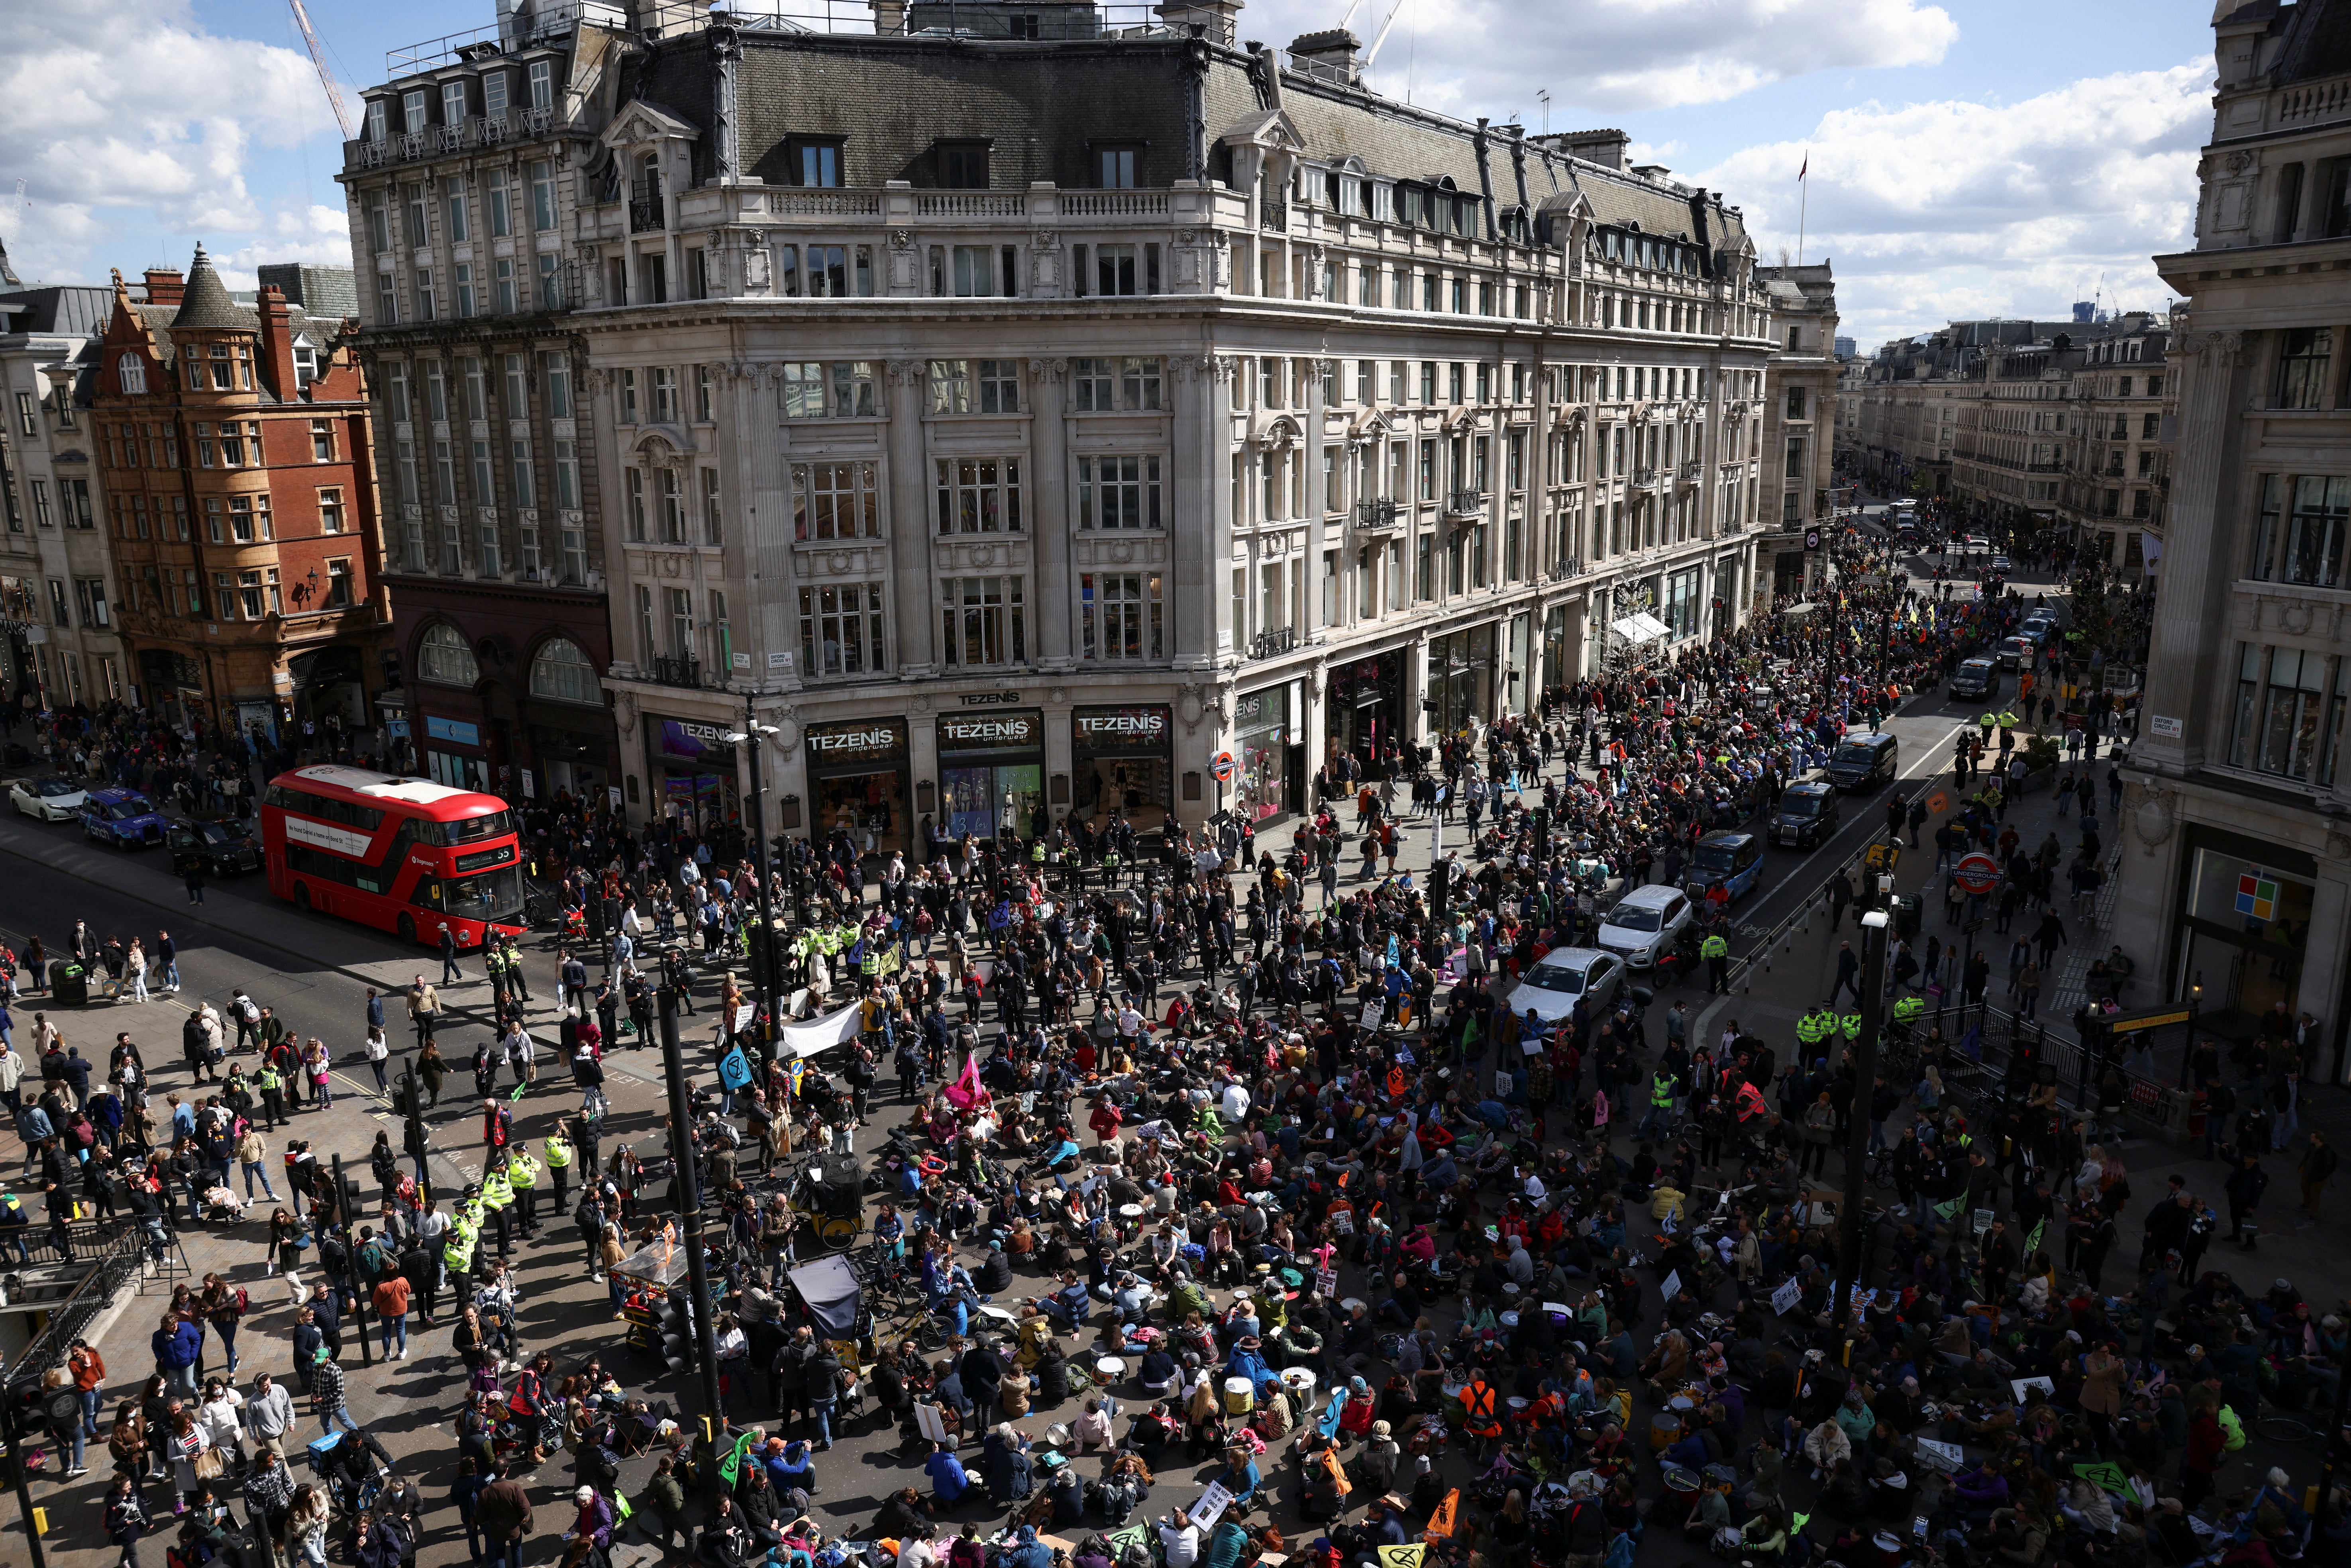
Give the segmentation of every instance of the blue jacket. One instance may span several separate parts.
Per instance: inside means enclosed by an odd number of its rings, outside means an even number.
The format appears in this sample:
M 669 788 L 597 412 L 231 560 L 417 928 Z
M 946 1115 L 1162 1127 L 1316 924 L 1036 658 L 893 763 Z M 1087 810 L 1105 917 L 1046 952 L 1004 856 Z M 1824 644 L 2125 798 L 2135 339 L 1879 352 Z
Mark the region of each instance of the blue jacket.
M 937 1500 L 944 1504 L 951 1504 L 958 1500 L 970 1483 L 968 1476 L 958 1459 L 952 1452 L 934 1452 L 924 1467 L 932 1479 Z
M 157 1367 L 164 1369 L 176 1369 L 194 1365 L 201 1352 L 203 1337 L 201 1329 L 192 1322 L 182 1320 L 168 1333 L 160 1329 L 150 1337 Z

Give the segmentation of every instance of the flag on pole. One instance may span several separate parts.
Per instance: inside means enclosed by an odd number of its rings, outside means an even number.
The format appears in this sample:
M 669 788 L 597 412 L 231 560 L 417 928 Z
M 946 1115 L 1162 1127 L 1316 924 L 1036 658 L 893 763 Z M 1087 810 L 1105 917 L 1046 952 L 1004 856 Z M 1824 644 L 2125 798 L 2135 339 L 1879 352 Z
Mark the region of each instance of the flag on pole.
M 1800 166 L 1799 182 L 1805 180 L 1808 174 L 1809 162 L 1809 153 L 1808 149 Z

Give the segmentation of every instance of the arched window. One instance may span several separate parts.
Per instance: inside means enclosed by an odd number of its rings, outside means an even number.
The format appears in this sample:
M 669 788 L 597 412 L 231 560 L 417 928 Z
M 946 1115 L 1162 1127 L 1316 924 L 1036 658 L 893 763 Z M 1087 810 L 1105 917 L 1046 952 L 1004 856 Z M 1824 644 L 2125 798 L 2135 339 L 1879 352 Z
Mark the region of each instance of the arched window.
M 417 671 L 421 679 L 450 685 L 471 687 L 480 679 L 476 659 L 460 633 L 445 622 L 430 627 L 420 643 Z
M 544 643 L 533 659 L 528 679 L 530 695 L 574 703 L 601 705 L 601 691 L 594 665 L 575 643 L 558 636 Z
M 144 361 L 136 351 L 125 351 L 118 361 L 118 373 L 120 391 L 125 394 L 144 394 L 147 390 Z

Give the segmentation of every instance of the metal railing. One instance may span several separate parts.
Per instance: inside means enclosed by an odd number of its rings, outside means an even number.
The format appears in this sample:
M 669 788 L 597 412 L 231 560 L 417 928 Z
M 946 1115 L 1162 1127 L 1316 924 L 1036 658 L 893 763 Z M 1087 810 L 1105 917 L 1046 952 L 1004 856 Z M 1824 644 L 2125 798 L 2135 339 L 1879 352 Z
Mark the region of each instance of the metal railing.
M 1450 515 L 1462 516 L 1481 513 L 1487 506 L 1486 492 L 1473 487 L 1461 487 L 1448 491 L 1446 508 Z
M 654 684 L 680 687 L 699 688 L 705 685 L 701 662 L 695 654 L 656 657 L 651 663 L 649 677 Z
M 632 194 L 628 204 L 631 233 L 643 233 L 662 230 L 666 225 L 666 204 L 663 197 L 657 194 Z
M 1299 644 L 1299 633 L 1295 627 L 1281 627 L 1262 632 L 1251 639 L 1249 644 L 1249 656 L 1255 661 L 1291 653 Z
M 1357 528 L 1368 530 L 1388 529 L 1396 526 L 1402 511 L 1401 504 L 1390 497 L 1369 497 L 1358 501 L 1355 506 L 1354 521 Z
M 1562 581 L 1583 575 L 1586 570 L 1585 563 L 1579 558 L 1567 558 L 1553 564 L 1547 572 L 1549 580 L 1555 581 Z
M 1286 202 L 1275 200 L 1266 200 L 1260 204 L 1260 227 L 1270 232 L 1285 232 L 1288 226 L 1288 205 Z

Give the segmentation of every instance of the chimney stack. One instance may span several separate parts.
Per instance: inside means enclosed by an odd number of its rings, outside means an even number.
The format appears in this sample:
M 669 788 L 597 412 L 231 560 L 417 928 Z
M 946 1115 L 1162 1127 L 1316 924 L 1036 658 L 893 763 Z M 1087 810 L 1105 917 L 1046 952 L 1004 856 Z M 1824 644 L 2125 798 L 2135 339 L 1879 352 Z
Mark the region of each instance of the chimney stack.
M 175 307 L 181 302 L 184 290 L 184 277 L 180 269 L 166 266 L 148 268 L 143 275 L 148 302 L 158 306 Z
M 1293 60 L 1300 63 L 1307 73 L 1320 79 L 1352 87 L 1359 84 L 1361 40 L 1352 31 L 1342 27 L 1301 36 L 1293 40 L 1289 51 Z
M 295 364 L 289 307 L 282 291 L 274 286 L 260 289 L 256 301 L 258 329 L 256 358 L 260 371 L 281 402 L 297 402 L 300 391 Z

